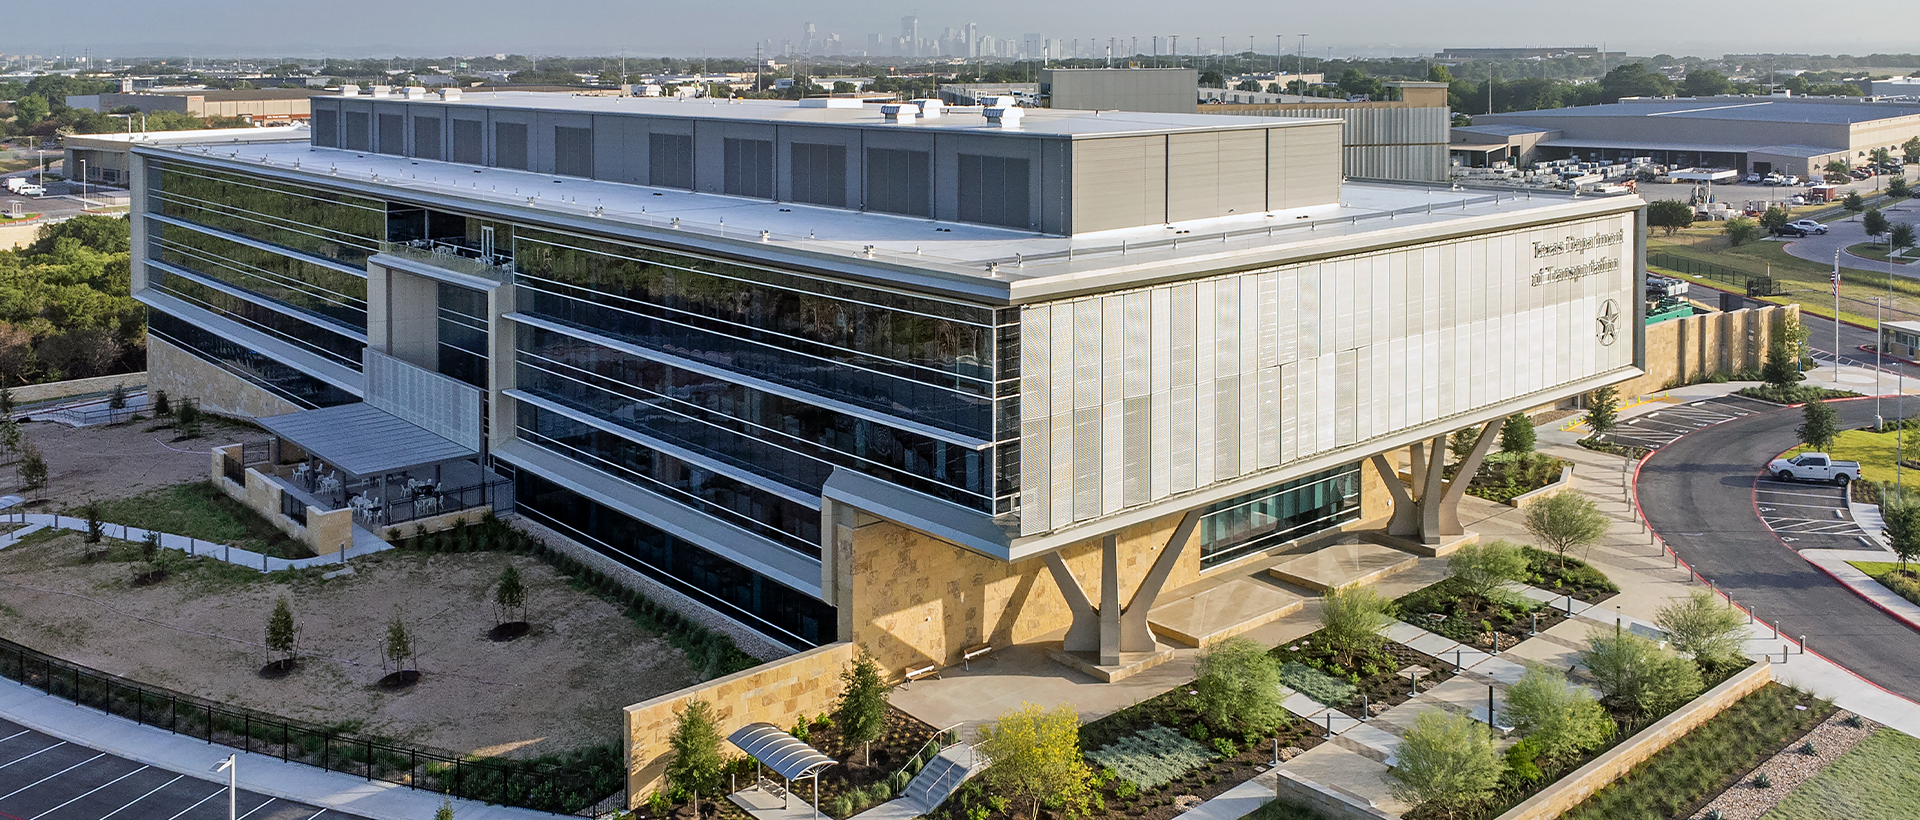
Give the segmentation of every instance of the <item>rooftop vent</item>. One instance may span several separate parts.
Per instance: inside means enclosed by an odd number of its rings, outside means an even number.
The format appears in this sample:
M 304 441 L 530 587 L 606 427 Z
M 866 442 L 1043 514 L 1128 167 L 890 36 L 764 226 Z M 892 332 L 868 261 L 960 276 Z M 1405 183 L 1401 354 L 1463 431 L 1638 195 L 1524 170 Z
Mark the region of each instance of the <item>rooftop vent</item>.
M 438 92 L 443 101 L 453 101 L 461 99 L 461 91 L 456 88 L 447 88 Z
M 429 93 L 426 88 L 414 86 L 403 88 L 402 93 L 403 97 L 407 99 L 424 99 Z
M 888 104 L 880 107 L 886 122 L 909 123 L 914 121 L 919 112 L 919 108 L 912 104 Z
M 984 108 L 983 112 L 988 122 L 1006 129 L 1018 128 L 1021 119 L 1024 115 L 1024 110 L 1009 99 L 1007 103 L 1000 105 L 990 105 Z
M 389 85 L 374 85 L 370 87 L 371 96 L 376 97 L 385 97 L 390 96 L 393 87 Z
M 919 116 L 923 118 L 935 118 L 943 115 L 946 107 L 941 100 L 934 98 L 923 98 L 911 101 L 919 108 Z
M 341 96 L 358 96 L 360 88 L 355 84 L 342 84 L 339 88 L 339 92 Z
M 860 98 L 848 97 L 819 97 L 815 98 L 804 98 L 799 101 L 799 106 L 804 108 L 857 109 L 863 108 L 863 103 Z

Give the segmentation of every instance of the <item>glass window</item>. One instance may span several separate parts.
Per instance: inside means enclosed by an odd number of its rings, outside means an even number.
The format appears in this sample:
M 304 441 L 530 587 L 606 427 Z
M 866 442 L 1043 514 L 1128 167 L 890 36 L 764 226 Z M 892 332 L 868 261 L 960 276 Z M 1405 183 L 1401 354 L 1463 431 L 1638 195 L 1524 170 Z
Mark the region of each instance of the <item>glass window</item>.
M 367 257 L 379 250 L 379 240 L 386 235 L 384 202 L 343 193 L 174 163 L 161 163 L 163 170 L 153 212 L 363 268 Z
M 1213 565 L 1286 541 L 1321 532 L 1358 519 L 1360 513 L 1359 462 L 1290 481 L 1277 486 L 1224 501 L 1207 508 L 1199 523 L 1202 567 Z
M 149 329 L 153 337 L 174 345 L 207 362 L 304 408 L 325 407 L 361 401 L 360 397 L 311 376 L 278 360 L 264 355 L 159 310 L 149 310 Z
M 487 366 L 489 356 L 487 295 L 483 292 L 445 283 L 438 283 L 437 323 L 439 372 L 483 389 L 489 386 Z
M 226 292 L 186 275 L 177 275 L 154 266 L 148 266 L 148 282 L 153 289 L 173 295 L 197 306 L 226 317 L 357 370 L 361 368 L 365 342 L 320 326 L 313 321 Z
M 801 649 L 836 641 L 837 622 L 833 608 L 813 597 L 780 584 L 710 552 L 583 497 L 524 470 L 516 470 L 515 500 L 519 511 L 578 540 L 598 552 L 725 613 L 788 645 Z
M 147 222 L 152 245 L 150 257 L 248 291 L 300 311 L 364 331 L 366 326 L 366 278 L 291 256 L 235 242 L 207 232 L 156 221 Z

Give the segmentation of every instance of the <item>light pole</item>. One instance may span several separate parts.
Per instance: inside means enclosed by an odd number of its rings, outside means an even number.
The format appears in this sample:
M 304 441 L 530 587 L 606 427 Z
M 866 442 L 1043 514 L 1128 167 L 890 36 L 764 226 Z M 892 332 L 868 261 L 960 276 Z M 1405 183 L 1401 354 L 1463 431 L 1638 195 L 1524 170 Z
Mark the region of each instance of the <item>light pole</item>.
M 79 160 L 80 170 L 80 176 L 81 193 L 80 198 L 84 210 L 88 205 L 86 194 L 86 187 L 87 183 L 86 170 L 86 160 Z
M 237 777 L 236 754 L 231 754 L 210 770 L 216 773 L 224 771 L 229 774 L 229 820 L 237 820 L 236 814 L 237 792 Z
M 1882 297 L 1875 297 L 1876 310 L 1875 379 L 1875 428 L 1877 432 L 1884 429 L 1883 417 L 1881 413 L 1881 393 L 1882 357 L 1885 341 L 1885 335 L 1882 323 L 1882 308 L 1884 303 Z

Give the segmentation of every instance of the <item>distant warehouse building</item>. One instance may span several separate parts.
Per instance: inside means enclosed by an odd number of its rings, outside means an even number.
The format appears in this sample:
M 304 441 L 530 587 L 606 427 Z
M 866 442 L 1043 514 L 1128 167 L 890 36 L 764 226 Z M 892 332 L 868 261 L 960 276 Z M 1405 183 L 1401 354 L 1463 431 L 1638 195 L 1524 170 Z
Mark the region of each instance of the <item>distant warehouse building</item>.
M 1835 159 L 1861 165 L 1875 149 L 1886 148 L 1898 154 L 1902 143 L 1920 134 L 1920 104 L 1875 102 L 1852 98 L 1813 98 L 1722 96 L 1703 98 L 1627 98 L 1613 104 L 1478 116 L 1473 126 L 1453 128 L 1450 152 L 1458 165 L 1482 166 L 1502 159 L 1520 164 L 1572 157 L 1605 160 L 1649 156 L 1659 164 L 1733 169 L 1748 172 L 1810 175 Z
M 144 113 L 172 111 L 205 118 L 220 117 L 242 117 L 257 123 L 270 122 L 305 121 L 309 116 L 309 100 L 316 92 L 305 89 L 259 89 L 226 91 L 194 89 L 195 90 L 138 93 L 113 93 L 67 96 L 68 107 L 105 112 L 132 107 Z

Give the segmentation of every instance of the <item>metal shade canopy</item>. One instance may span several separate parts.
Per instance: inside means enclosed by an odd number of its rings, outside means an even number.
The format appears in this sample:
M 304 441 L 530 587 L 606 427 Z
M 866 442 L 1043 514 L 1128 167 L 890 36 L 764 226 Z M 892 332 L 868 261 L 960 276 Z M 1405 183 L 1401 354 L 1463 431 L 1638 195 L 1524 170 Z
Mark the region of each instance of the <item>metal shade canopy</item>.
M 354 476 L 367 477 L 476 456 L 479 452 L 364 403 L 354 403 L 254 419 L 257 423 L 278 437 L 291 441 L 322 461 Z
M 742 727 L 729 735 L 728 741 L 789 781 L 816 774 L 821 769 L 834 764 L 835 760 L 770 723 L 756 722 Z

